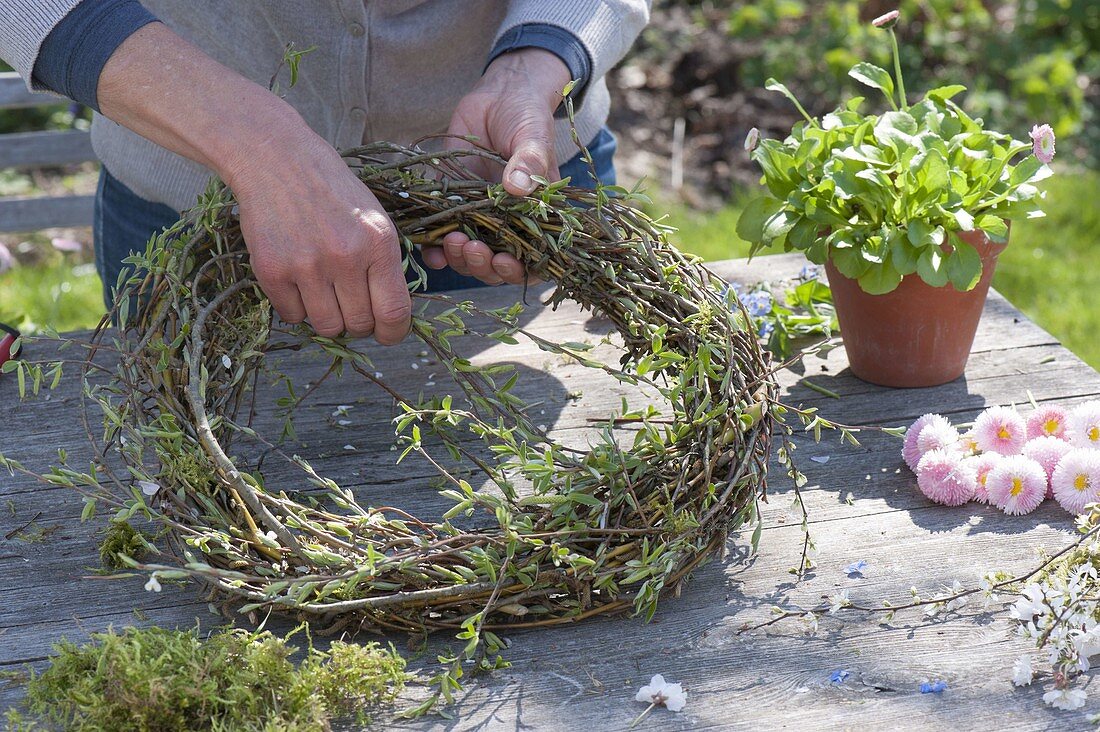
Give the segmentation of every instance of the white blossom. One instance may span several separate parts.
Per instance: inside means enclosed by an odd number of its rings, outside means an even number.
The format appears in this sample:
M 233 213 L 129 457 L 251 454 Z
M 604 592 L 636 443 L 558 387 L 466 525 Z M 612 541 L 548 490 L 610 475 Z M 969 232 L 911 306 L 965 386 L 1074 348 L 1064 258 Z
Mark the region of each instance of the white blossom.
M 153 496 L 159 491 L 161 486 L 155 482 L 140 480 L 136 482 L 143 494 L 147 496 Z
M 229 356 L 224 353 L 221 358 L 222 363 L 224 367 L 228 370 L 232 368 L 232 362 Z
M 944 609 L 948 612 L 952 612 L 961 608 L 967 604 L 967 597 L 963 596 L 964 597 L 957 597 L 947 602 Z M 951 594 L 956 595 L 964 591 L 960 581 L 956 579 L 953 583 L 950 589 Z
M 1078 688 L 1074 689 L 1058 689 L 1050 691 L 1043 695 L 1043 701 L 1049 705 L 1061 710 L 1075 710 L 1081 708 L 1085 703 L 1087 696 L 1085 690 Z
M 1090 667 L 1090 658 L 1100 653 L 1100 628 L 1094 627 L 1091 630 L 1074 634 L 1071 641 L 1078 658 L 1078 670 L 1082 672 L 1088 671 Z
M 682 710 L 686 703 L 686 692 L 684 692 L 680 683 L 667 683 L 660 673 L 652 677 L 648 685 L 641 687 L 637 693 L 635 699 L 648 704 L 661 705 L 674 712 Z
M 145 591 L 156 592 L 161 592 L 162 588 L 154 573 L 150 577 L 144 587 Z
M 1013 669 L 1012 681 L 1015 686 L 1023 686 L 1031 684 L 1034 674 L 1031 662 L 1031 657 L 1024 655 L 1018 658 L 1014 664 Z
M 1042 588 L 1036 584 L 1030 584 L 1023 589 L 1022 596 L 1014 605 L 1010 611 L 1011 618 L 1019 620 L 1031 620 L 1034 616 L 1042 614 L 1047 610 L 1047 605 Z
M 843 608 L 851 605 L 851 602 L 849 598 L 849 591 L 845 589 L 833 595 L 830 599 L 830 603 L 829 614 L 835 614 Z

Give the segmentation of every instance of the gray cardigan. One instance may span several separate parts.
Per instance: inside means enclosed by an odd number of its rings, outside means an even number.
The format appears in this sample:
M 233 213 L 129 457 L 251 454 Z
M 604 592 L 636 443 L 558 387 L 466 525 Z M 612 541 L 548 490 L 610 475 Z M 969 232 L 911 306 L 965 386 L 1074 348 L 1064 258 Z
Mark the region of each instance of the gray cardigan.
M 624 55 L 648 19 L 650 0 L 315 0 L 307 3 L 285 0 L 143 0 L 143 4 L 168 26 L 225 65 L 266 86 L 287 45 L 317 48 L 302 60 L 299 82 L 285 96 L 315 131 L 338 148 L 381 139 L 406 143 L 424 135 L 444 131 L 459 100 L 476 82 L 497 39 L 516 26 L 539 22 L 562 27 L 580 39 L 592 62 L 591 78 L 576 120 L 581 140 L 591 140 L 606 121 L 610 101 L 603 75 Z M 95 152 L 110 172 L 141 197 L 182 209 L 191 206 L 212 173 L 97 114 L 91 128 Z M 0 56 L 17 70 L 36 92 L 32 74 L 42 41 L 80 0 L 0 0 Z M 576 153 L 565 120 L 557 121 L 556 156 L 563 163 Z

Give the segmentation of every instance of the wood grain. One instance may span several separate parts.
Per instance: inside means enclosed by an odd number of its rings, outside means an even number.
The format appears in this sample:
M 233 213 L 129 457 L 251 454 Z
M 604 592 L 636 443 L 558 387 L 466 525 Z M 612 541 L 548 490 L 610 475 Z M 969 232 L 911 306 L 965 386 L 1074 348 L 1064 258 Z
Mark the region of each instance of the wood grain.
M 20 76 L 14 71 L 0 72 L 0 109 L 32 107 L 48 104 L 60 104 L 67 103 L 67 100 L 51 95 L 40 93 L 32 93 L 27 90 L 26 84 Z
M 12 197 L 0 199 L 0 232 L 20 232 L 35 231 L 47 228 L 91 226 L 93 218 L 94 195 L 74 195 L 54 197 L 45 196 L 37 197 Z
M 651 625 L 632 618 L 605 619 L 545 630 L 509 632 L 511 668 L 469 684 L 451 723 L 435 719 L 387 723 L 387 728 L 411 730 L 624 730 L 644 706 L 633 701 L 634 692 L 655 672 L 686 685 L 689 705 L 679 715 L 657 709 L 636 729 L 979 729 L 1089 729 L 1084 713 L 1055 712 L 1043 705 L 1039 686 L 1015 691 L 1008 680 L 1013 659 L 1027 650 L 1002 620 L 973 603 L 954 616 L 929 620 L 904 614 L 887 626 L 874 617 L 826 618 L 817 636 L 802 636 L 795 624 L 739 635 L 743 623 L 764 620 L 775 603 L 815 604 L 842 588 L 863 603 L 905 600 L 911 585 L 928 594 L 953 581 L 974 582 L 985 570 L 1023 570 L 1034 564 L 1038 547 L 1056 548 L 1071 538 L 1071 519 L 1052 502 L 1027 517 L 1011 518 L 988 506 L 938 507 L 921 498 L 900 459 L 898 439 L 866 432 L 859 449 L 797 436 L 799 464 L 811 480 L 803 492 L 819 552 L 817 570 L 798 582 L 787 570 L 798 562 L 802 532 L 788 515 L 793 489 L 779 477 L 773 478 L 759 557 L 746 557 L 747 537 L 731 537 L 729 557 L 702 567 L 680 597 L 665 600 Z M 169 586 L 156 595 L 142 591 L 143 580 L 90 579 L 103 518 L 79 524 L 80 499 L 69 491 L 7 476 L 0 484 L 0 536 L 42 512 L 34 526 L 57 527 L 48 544 L 0 540 L 0 585 L 9 590 L 0 608 L 0 668 L 40 664 L 59 637 L 80 638 L 109 625 L 211 626 L 217 623 L 195 585 Z M 819 407 L 828 417 L 855 424 L 904 424 L 928 410 L 949 414 L 955 422 L 970 420 L 987 404 L 1025 403 L 1029 389 L 1037 401 L 1070 404 L 1100 394 L 1100 376 L 995 292 L 989 299 L 965 378 L 939 388 L 900 391 L 863 384 L 848 373 L 842 348 L 781 374 L 786 400 Z M 314 467 L 354 488 L 363 501 L 389 501 L 428 515 L 443 505 L 429 485 L 433 473 L 420 461 L 393 465 L 390 400 L 350 379 L 321 385 L 294 424 Z M 593 419 L 605 419 L 623 397 L 642 399 L 639 393 L 528 346 L 483 349 L 472 356 L 475 363 L 509 360 L 521 370 L 519 394 L 543 402 L 536 407 L 555 436 L 581 446 Z M 75 378 L 47 399 L 16 400 L 14 379 L 0 377 L 0 403 L 7 405 L 0 428 L 0 451 L 42 469 L 63 445 L 75 462 L 88 456 L 76 414 L 79 403 Z M 421 357 L 419 343 L 370 350 L 376 368 L 410 392 L 449 391 L 442 367 Z M 553 311 L 535 306 L 524 315 L 529 328 L 551 339 L 599 341 L 607 324 L 569 304 Z M 803 264 L 798 257 L 782 256 L 714 263 L 714 270 L 741 283 L 792 276 Z M 305 351 L 283 365 L 301 385 L 317 378 L 327 364 L 317 355 Z M 516 301 L 518 287 L 463 293 L 481 305 L 495 308 Z M 428 674 L 434 655 L 455 643 L 440 635 L 411 664 Z M 950 685 L 943 695 L 919 694 L 919 682 L 938 677 Z M 263 407 L 256 423 L 262 433 L 277 432 L 278 415 Z M 869 562 L 865 579 L 848 579 L 842 568 L 859 558 Z M 799 383 L 805 378 L 844 395 L 840 400 L 829 399 Z M 20 687 L 0 685 L 0 706 L 19 702 Z M 271 463 L 269 480 L 292 481 L 296 477 Z M 331 415 L 338 404 L 353 405 L 341 427 Z M 828 675 L 839 668 L 851 671 L 845 684 L 829 684 Z M 28 355 L 47 357 L 47 345 L 31 343 Z M 425 689 L 414 686 L 405 700 L 423 699 Z M 270 403 L 271 392 L 260 389 L 259 402 Z M 532 303 L 546 291 L 537 287 L 528 296 Z
M 0 135 L 0 168 L 15 167 L 41 167 L 63 165 L 86 162 L 95 160 L 89 132 L 77 130 L 25 132 Z

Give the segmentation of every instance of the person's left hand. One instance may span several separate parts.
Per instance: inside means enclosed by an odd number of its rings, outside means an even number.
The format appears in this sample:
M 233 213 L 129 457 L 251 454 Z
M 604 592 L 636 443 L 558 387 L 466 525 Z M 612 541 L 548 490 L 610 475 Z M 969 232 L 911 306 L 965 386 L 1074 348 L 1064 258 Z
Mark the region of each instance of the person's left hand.
M 489 180 L 501 180 L 509 194 L 520 196 L 530 194 L 536 187 L 532 175 L 556 181 L 559 176 L 554 154 L 554 113 L 562 99 L 562 91 L 571 78 L 568 68 L 555 54 L 535 47 L 504 53 L 492 62 L 475 88 L 461 100 L 452 117 L 447 133 L 459 137 L 474 136 L 480 145 L 493 150 L 509 161 L 503 170 L 492 170 L 480 160 L 469 164 L 473 170 Z M 471 239 L 461 232 L 453 232 L 444 237 L 443 246 L 425 246 L 422 257 L 429 268 L 440 269 L 449 266 L 461 274 L 474 276 L 488 284 L 523 283 L 525 276 L 523 265 L 510 254 L 494 253 L 485 243 Z M 462 147 L 465 143 L 456 137 L 448 139 L 448 147 Z

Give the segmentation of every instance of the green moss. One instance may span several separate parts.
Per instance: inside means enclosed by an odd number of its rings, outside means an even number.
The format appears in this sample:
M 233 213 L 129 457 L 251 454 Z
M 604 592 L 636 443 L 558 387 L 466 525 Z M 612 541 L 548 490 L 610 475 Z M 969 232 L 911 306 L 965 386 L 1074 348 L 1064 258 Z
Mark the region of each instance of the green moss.
M 50 536 L 61 528 L 61 524 L 56 524 L 48 526 L 43 526 L 34 521 L 30 526 L 23 530 L 15 534 L 14 539 L 33 544 L 42 543 Z
M 107 528 L 104 539 L 99 548 L 100 561 L 104 569 L 115 570 L 124 568 L 128 566 L 119 559 L 120 554 L 139 561 L 147 553 L 149 545 L 145 536 L 135 529 L 127 521 L 111 521 Z
M 303 684 L 321 697 L 326 708 L 335 714 L 343 715 L 358 714 L 361 724 L 366 722 L 365 710 L 382 703 L 393 702 L 403 686 L 405 662 L 392 647 L 388 651 L 375 643 L 362 645 L 334 640 L 328 652 L 314 651 L 299 669 Z
M 159 455 L 162 465 L 162 470 L 158 477 L 164 485 L 177 485 L 181 483 L 196 491 L 209 493 L 216 482 L 213 469 L 205 457 L 181 449 L 170 453 L 166 452 Z
M 19 712 L 9 712 L 8 729 L 30 730 L 40 728 L 108 732 L 165 732 L 178 730 L 319 732 L 328 729 L 333 716 L 364 712 L 370 707 L 394 699 L 406 683 L 405 662 L 392 648 L 335 642 L 328 653 L 311 648 L 299 668 L 290 659 L 297 649 L 273 633 L 226 629 L 202 639 L 196 630 L 180 631 L 154 628 L 92 634 L 91 642 L 81 646 L 65 641 L 55 646 L 50 666 L 27 681 L 27 718 Z

